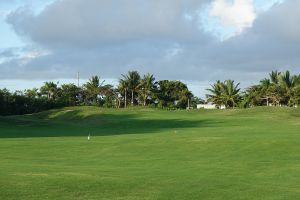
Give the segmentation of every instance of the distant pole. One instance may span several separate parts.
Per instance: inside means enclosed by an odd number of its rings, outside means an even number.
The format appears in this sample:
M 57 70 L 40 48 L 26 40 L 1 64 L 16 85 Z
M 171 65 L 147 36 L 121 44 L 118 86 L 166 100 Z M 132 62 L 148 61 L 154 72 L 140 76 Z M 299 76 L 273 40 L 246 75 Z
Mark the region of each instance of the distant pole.
M 267 106 L 269 106 L 270 105 L 269 100 L 269 98 L 271 97 L 267 96 L 264 98 L 260 98 L 267 101 L 266 104 L 267 102 Z
M 79 78 L 79 72 L 77 72 L 77 85 L 79 88 L 79 80 L 80 76 Z
M 190 99 L 188 97 L 188 109 L 190 109 Z
M 133 99 L 134 95 L 134 91 L 132 89 L 132 98 L 131 96 L 132 100 L 132 102 L 131 103 L 133 107 L 134 104 L 134 97 Z
M 125 97 L 124 108 L 128 107 L 127 106 L 127 88 L 125 88 Z

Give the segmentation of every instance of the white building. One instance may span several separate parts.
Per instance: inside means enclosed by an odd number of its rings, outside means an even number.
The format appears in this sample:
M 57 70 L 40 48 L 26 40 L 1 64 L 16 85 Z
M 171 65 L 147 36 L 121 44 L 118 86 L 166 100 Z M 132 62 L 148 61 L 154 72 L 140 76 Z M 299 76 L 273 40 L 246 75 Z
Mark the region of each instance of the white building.
M 225 105 L 221 105 L 219 109 L 226 109 L 226 106 Z
M 197 104 L 197 109 L 217 109 L 217 108 L 215 104 Z
M 213 104 L 197 104 L 197 109 L 218 109 L 217 105 Z M 225 105 L 221 105 L 219 109 L 226 109 Z

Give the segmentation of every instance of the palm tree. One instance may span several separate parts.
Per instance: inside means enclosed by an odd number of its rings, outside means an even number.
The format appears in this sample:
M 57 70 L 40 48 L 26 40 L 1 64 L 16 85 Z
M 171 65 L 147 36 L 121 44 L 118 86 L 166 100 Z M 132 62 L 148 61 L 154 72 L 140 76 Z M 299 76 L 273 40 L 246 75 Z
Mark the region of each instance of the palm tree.
M 207 100 L 209 102 L 211 102 L 217 105 L 217 106 L 221 106 L 223 102 L 222 101 L 222 85 L 223 83 L 219 80 L 217 80 L 212 86 L 211 84 L 211 88 L 205 89 L 210 92 L 210 94 L 206 94 Z
M 272 84 L 278 85 L 277 84 L 279 83 L 279 79 L 281 72 L 279 72 L 276 70 L 274 71 L 273 71 L 270 73 L 269 74 L 270 79 Z
M 98 101 L 97 100 L 97 96 L 99 95 L 101 86 L 102 86 L 105 81 L 102 81 L 100 84 L 100 77 L 96 76 L 92 76 L 91 80 L 90 78 L 89 81 L 85 84 L 84 85 L 85 90 L 86 88 L 87 98 L 88 100 L 92 100 L 94 102 Z
M 107 84 L 101 87 L 101 93 L 103 105 L 107 107 L 113 107 L 114 103 L 117 108 L 119 104 L 115 101 L 118 101 L 117 95 L 113 85 Z
M 269 99 L 271 100 L 273 105 L 277 105 L 280 104 L 281 98 L 279 94 L 281 90 L 280 85 L 280 78 L 282 74 L 276 70 L 269 73 L 270 83 L 267 88 L 266 88 L 264 84 L 262 84 L 262 88 L 263 87 L 261 92 L 265 99 L 267 99 L 267 105 L 269 105 Z
M 295 75 L 293 76 L 294 82 L 295 87 L 296 86 L 300 85 L 300 75 Z
M 263 100 L 261 96 L 261 85 L 253 85 L 246 89 L 245 93 L 244 91 L 243 101 L 243 103 L 242 101 L 244 107 L 249 107 L 261 105 L 262 100 Z
M 155 78 L 154 78 L 153 74 L 151 74 L 147 73 L 141 80 L 139 88 L 141 88 L 141 95 L 143 99 L 143 105 L 146 106 L 147 100 L 152 94 L 153 92 L 157 87 L 157 82 L 155 82 Z
M 298 98 L 294 95 L 298 93 L 297 91 L 300 84 L 300 75 L 293 75 L 293 77 L 287 69 L 287 71 L 281 74 L 280 78 L 281 94 L 282 98 L 281 102 L 285 105 L 293 105 L 292 101 L 293 102 L 298 102 L 294 100 Z M 296 88 L 298 88 L 297 89 L 293 89 Z
M 221 85 L 222 87 L 222 95 L 223 103 L 224 103 L 226 107 L 228 107 L 232 108 L 236 106 L 240 99 L 240 93 L 239 95 L 240 90 L 239 85 L 241 84 L 239 83 L 235 85 L 233 80 L 227 80 Z
M 118 88 L 119 91 L 124 91 L 124 106 L 126 109 L 127 105 L 127 92 L 129 87 L 129 83 L 128 83 L 127 79 L 123 78 L 124 79 L 119 79 L 119 83 Z
M 294 87 L 295 83 L 294 80 L 294 76 L 291 76 L 289 71 L 287 69 L 287 71 L 282 74 L 281 73 L 280 79 L 280 83 L 285 89 L 289 89 L 293 87 Z
M 291 96 L 291 91 L 292 89 L 295 85 L 295 78 L 293 75 L 292 77 L 290 73 L 288 70 L 286 71 L 280 75 L 279 84 L 280 82 L 280 88 L 282 93 L 281 94 L 281 103 L 285 105 L 287 105 L 290 100 Z
M 300 105 L 300 86 L 299 84 L 295 86 L 291 91 L 291 98 L 290 98 L 288 103 L 289 103 L 290 106 L 296 106 Z
M 133 107 L 134 104 L 134 94 L 138 92 L 140 84 L 140 76 L 138 72 L 136 71 L 129 71 L 127 75 L 123 75 L 122 73 L 122 77 L 125 79 L 128 84 L 128 87 L 131 92 L 131 103 Z
M 186 108 L 189 109 L 190 109 L 190 106 L 191 100 L 193 96 L 192 92 L 190 91 L 186 88 L 184 89 L 179 92 L 179 97 L 181 98 L 179 98 L 181 103 L 187 105 Z
M 46 82 L 45 81 L 44 86 L 41 87 L 40 90 L 42 94 L 46 94 L 48 99 L 55 99 L 58 89 L 58 81 L 56 84 L 53 82 Z
M 262 100 L 266 100 L 266 103 L 268 107 L 269 105 L 269 100 L 271 97 L 269 96 L 271 96 L 270 92 L 271 86 L 275 85 L 275 84 L 277 81 L 275 74 L 278 72 L 276 72 L 271 71 L 273 72 L 270 74 L 271 80 L 267 78 L 264 79 L 260 81 L 259 90 L 259 95 Z
M 222 82 L 218 80 L 216 83 L 211 86 L 213 88 L 206 89 L 211 93 L 206 95 L 207 97 L 207 101 L 216 104 L 219 108 L 221 105 L 225 105 L 227 107 L 232 108 L 236 106 L 237 106 L 237 104 L 241 99 L 239 92 L 240 92 L 239 85 L 241 83 L 239 83 L 235 85 L 233 80 L 227 80 L 223 82 Z
M 36 88 L 32 88 L 34 89 L 26 89 L 25 92 L 25 96 L 27 96 L 29 98 L 37 98 L 39 96 L 38 89 Z
M 115 106 L 116 108 L 120 108 L 121 106 L 121 100 L 122 96 L 120 91 L 124 91 L 123 90 L 119 90 L 119 88 L 115 88 L 113 89 L 113 93 L 115 97 L 116 102 L 115 100 Z

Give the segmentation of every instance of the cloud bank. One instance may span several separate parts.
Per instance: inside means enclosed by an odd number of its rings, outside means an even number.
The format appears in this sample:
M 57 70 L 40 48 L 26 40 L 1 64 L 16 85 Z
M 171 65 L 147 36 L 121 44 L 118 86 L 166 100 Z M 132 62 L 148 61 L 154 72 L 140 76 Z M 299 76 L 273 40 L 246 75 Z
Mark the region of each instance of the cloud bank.
M 96 73 L 105 78 L 118 78 L 121 73 L 134 69 L 144 72 L 154 73 L 158 78 L 205 81 L 212 81 L 219 79 L 231 78 L 240 81 L 250 81 L 262 78 L 272 69 L 288 69 L 299 72 L 300 30 L 298 23 L 300 16 L 300 2 L 296 0 L 288 0 L 280 4 L 276 4 L 267 11 L 256 15 L 252 0 L 243 1 L 237 0 L 231 2 L 224 0 L 209 1 L 205 0 L 168 0 L 162 1 L 158 0 L 148 1 L 135 0 L 129 1 L 121 0 L 59 0 L 49 5 L 38 14 L 27 8 L 20 8 L 8 14 L 7 21 L 17 34 L 30 44 L 28 48 L 19 50 L 23 52 L 19 57 L 0 63 L 0 78 L 5 79 L 25 78 L 30 79 L 73 78 L 79 70 L 84 78 Z M 234 36 L 222 41 L 207 32 L 201 23 L 204 11 L 208 5 L 210 9 L 209 15 L 217 18 L 224 27 L 231 26 L 236 30 Z

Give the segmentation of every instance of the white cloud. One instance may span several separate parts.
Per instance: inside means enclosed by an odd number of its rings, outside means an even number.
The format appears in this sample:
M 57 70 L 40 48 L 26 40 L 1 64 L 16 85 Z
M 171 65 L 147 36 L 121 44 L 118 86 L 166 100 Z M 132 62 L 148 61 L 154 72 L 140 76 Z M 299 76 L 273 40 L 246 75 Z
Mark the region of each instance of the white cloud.
M 44 56 L 51 54 L 51 52 L 47 50 L 34 50 L 32 51 L 26 52 L 23 57 L 26 58 L 30 59 L 34 59 L 39 57 Z
M 219 21 L 221 26 L 225 28 L 234 28 L 232 35 L 236 35 L 241 33 L 245 28 L 247 28 L 251 27 L 256 17 L 253 1 L 254 0 L 235 0 L 231 1 L 225 0 L 214 0 L 214 1 L 211 6 L 211 8 L 209 14 L 212 17 L 216 17 Z
M 51 51 L 42 49 L 34 49 L 36 50 L 27 51 L 29 52 L 24 52 L 23 55 L 20 56 L 21 61 L 21 65 L 25 65 L 31 62 L 31 61 L 40 57 L 46 56 L 51 54 Z

